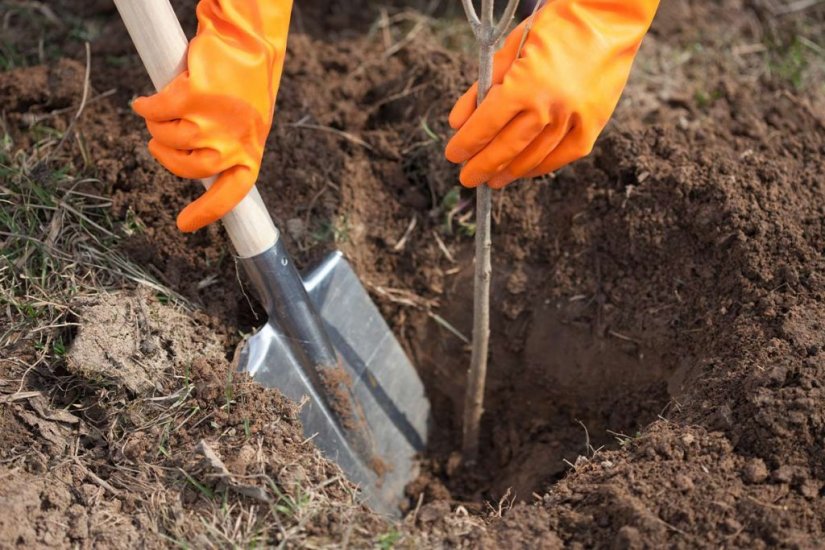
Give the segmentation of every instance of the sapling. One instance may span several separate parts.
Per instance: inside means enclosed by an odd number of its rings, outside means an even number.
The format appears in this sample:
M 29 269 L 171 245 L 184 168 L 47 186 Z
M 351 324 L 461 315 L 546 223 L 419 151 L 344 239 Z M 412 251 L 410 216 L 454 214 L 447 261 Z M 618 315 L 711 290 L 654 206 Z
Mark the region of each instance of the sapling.
M 491 190 L 485 183 L 477 187 L 476 205 L 475 262 L 474 291 L 473 333 L 470 370 L 468 376 L 463 422 L 462 455 L 465 463 L 474 463 L 478 455 L 480 423 L 482 414 L 489 347 L 490 321 L 491 243 Z M 470 0 L 462 0 L 466 15 L 479 46 L 479 69 L 478 104 L 482 102 L 492 84 L 493 66 L 493 55 L 497 44 L 508 28 L 517 8 L 519 0 L 509 0 L 498 23 L 494 22 L 494 0 L 482 0 L 480 17 Z

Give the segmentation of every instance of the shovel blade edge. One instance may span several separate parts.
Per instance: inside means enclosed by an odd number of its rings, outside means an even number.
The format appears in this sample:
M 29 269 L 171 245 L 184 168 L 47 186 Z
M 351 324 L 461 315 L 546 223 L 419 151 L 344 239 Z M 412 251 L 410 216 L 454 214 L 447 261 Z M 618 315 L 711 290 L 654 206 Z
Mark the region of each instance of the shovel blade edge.
M 310 437 L 325 456 L 339 464 L 348 478 L 358 486 L 365 503 L 377 512 L 398 517 L 406 485 L 418 476 L 417 455 L 424 451 L 427 441 L 430 406 L 420 377 L 351 266 L 340 252 L 334 252 L 302 277 L 309 297 L 322 319 L 328 334 L 352 383 L 352 394 L 362 408 L 375 447 L 367 457 L 348 443 L 336 419 L 312 385 L 292 351 L 288 338 L 272 320 L 249 339 L 241 354 L 239 367 L 264 386 L 277 388 L 287 397 L 296 401 L 306 400 L 300 414 L 306 437 Z

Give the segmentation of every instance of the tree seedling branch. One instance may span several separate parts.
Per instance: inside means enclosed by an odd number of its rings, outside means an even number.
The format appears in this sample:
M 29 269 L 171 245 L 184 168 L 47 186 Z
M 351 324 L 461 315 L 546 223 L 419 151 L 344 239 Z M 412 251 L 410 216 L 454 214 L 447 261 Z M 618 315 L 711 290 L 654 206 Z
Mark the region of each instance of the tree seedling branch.
M 471 362 L 465 399 L 462 445 L 462 456 L 465 464 L 473 464 L 478 458 L 480 422 L 483 410 L 486 375 L 489 350 L 490 320 L 491 242 L 491 190 L 485 183 L 477 187 L 476 204 L 475 262 L 474 291 L 473 331 Z M 509 0 L 499 23 L 494 22 L 494 0 L 482 0 L 480 17 L 470 0 L 462 0 L 465 13 L 479 45 L 479 69 L 478 104 L 482 102 L 492 84 L 493 66 L 493 55 L 497 44 L 508 28 L 518 5 L 518 0 Z

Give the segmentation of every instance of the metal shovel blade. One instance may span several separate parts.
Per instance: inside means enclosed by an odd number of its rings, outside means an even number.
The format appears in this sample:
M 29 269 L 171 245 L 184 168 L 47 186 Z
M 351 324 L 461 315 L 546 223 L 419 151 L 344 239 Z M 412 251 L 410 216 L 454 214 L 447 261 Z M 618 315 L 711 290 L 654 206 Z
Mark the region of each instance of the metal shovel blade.
M 340 368 L 345 372 L 351 398 L 359 409 L 358 416 L 363 420 L 366 443 L 354 442 L 325 392 L 309 375 L 296 350 L 296 340 L 271 311 L 269 320 L 247 343 L 240 357 L 240 368 L 264 386 L 278 389 L 286 396 L 296 401 L 306 400 L 300 414 L 306 436 L 311 438 L 325 456 L 338 463 L 348 478 L 358 486 L 366 504 L 379 513 L 398 516 L 406 485 L 418 476 L 416 457 L 426 446 L 430 406 L 418 374 L 350 265 L 340 252 L 334 252 L 302 277 L 303 286 L 338 357 Z M 271 258 L 268 262 L 286 266 L 289 256 L 283 251 L 280 256 Z M 274 268 L 269 268 L 266 277 L 276 279 Z M 245 266 L 248 271 L 262 270 L 260 266 Z

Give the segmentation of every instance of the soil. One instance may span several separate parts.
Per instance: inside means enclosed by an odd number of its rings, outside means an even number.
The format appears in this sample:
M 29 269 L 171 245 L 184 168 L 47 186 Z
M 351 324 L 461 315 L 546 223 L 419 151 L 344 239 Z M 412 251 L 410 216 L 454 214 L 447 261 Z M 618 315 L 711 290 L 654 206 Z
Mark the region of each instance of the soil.
M 295 17 L 276 115 L 258 186 L 299 265 L 308 266 L 336 247 L 347 255 L 420 372 L 432 404 L 432 435 L 422 478 L 410 486 L 409 537 L 433 544 L 502 547 L 816 547 L 825 536 L 825 394 L 824 181 L 825 111 L 816 90 L 752 65 L 768 61 L 720 54 L 735 45 L 774 40 L 825 21 L 822 5 L 778 22 L 760 2 L 663 4 L 616 116 L 591 156 L 540 182 L 515 184 L 494 197 L 492 346 L 479 465 L 466 468 L 456 454 L 469 349 L 459 334 L 470 336 L 472 300 L 471 192 L 457 189 L 457 169 L 442 159 L 447 113 L 454 98 L 472 79 L 473 65 L 462 53 L 441 48 L 426 27 L 390 56 L 370 28 L 378 16 L 363 3 L 303 2 Z M 260 324 L 263 310 L 242 293 L 227 239 L 217 225 L 190 236 L 176 232 L 174 216 L 200 189 L 163 172 L 145 151 L 146 131 L 126 106 L 129 98 L 152 90 L 109 4 L 64 1 L 55 10 L 73 9 L 96 25 L 91 76 L 94 92 L 117 91 L 88 105 L 78 126 L 100 182 L 95 192 L 113 198 L 112 217 L 138 219 L 143 230 L 123 238 L 119 249 L 197 307 L 198 314 L 172 313 L 188 343 L 174 348 L 174 330 L 154 322 L 148 346 L 162 354 L 160 381 L 151 377 L 152 365 L 130 368 L 130 381 L 63 365 L 85 384 L 69 393 L 52 391 L 54 380 L 32 376 L 31 388 L 52 401 L 23 400 L 2 405 L 2 463 L 11 482 L 1 489 L 25 521 L 0 523 L 0 540 L 20 544 L 164 544 L 160 534 L 196 538 L 198 525 L 186 524 L 198 491 L 168 482 L 168 470 L 201 471 L 189 462 L 199 440 L 210 439 L 232 473 L 289 477 L 282 465 L 296 463 L 319 480 L 330 473 L 302 438 L 289 402 L 226 375 L 239 336 Z M 84 71 L 80 46 L 67 39 L 60 60 L 0 73 L 0 95 L 9 131 L 24 145 L 30 117 L 79 104 Z M 140 402 L 137 391 L 154 383 L 173 395 L 189 375 L 201 416 L 214 415 L 222 437 L 206 422 L 171 435 L 129 419 L 113 440 L 114 418 Z M 141 475 L 163 484 L 172 512 L 144 511 L 122 493 L 143 488 L 122 464 L 141 464 Z M 82 320 L 73 352 L 82 365 L 125 365 L 147 351 L 134 339 L 122 358 L 87 359 L 81 342 L 104 321 L 89 312 Z M 380 522 L 358 506 L 321 522 L 318 531 L 338 536 L 348 521 L 378 533 Z M 94 531 L 94 513 L 119 518 L 118 531 Z M 151 295 L 128 295 L 150 311 L 166 311 Z M 166 462 L 153 455 L 164 437 L 175 451 Z M 52 418 L 77 398 L 81 414 Z M 217 408 L 230 386 L 238 408 Z M 77 433 L 86 448 L 89 464 L 77 460 Z M 86 410 L 83 403 L 99 402 L 102 391 L 113 400 Z M 191 28 L 191 9 L 178 9 Z M 62 486 L 37 478 L 45 471 Z
M 303 435 L 295 404 L 247 379 L 234 376 L 235 368 L 227 361 L 221 339 L 207 328 L 201 315 L 189 313 L 159 302 L 152 292 L 123 291 L 72 304 L 81 325 L 66 360 L 66 367 L 29 374 L 29 385 L 41 389 L 19 395 L 4 404 L 2 464 L 0 498 L 13 512 L 0 521 L 0 540 L 3 546 L 50 547 L 165 547 L 173 543 L 210 547 L 217 533 L 230 536 L 226 517 L 215 513 L 212 496 L 228 490 L 247 497 L 235 512 L 252 523 L 262 504 L 293 507 L 304 498 L 331 503 L 338 517 L 316 514 L 309 518 L 309 537 L 342 539 L 352 523 L 363 524 L 368 531 L 380 531 L 383 521 L 352 501 L 352 487 L 338 481 L 341 470 L 321 457 Z M 274 523 L 264 524 L 256 535 L 275 541 L 285 539 Z M 151 371 L 152 392 L 134 381 L 158 364 L 164 367 Z M 74 368 L 95 365 L 96 371 Z

